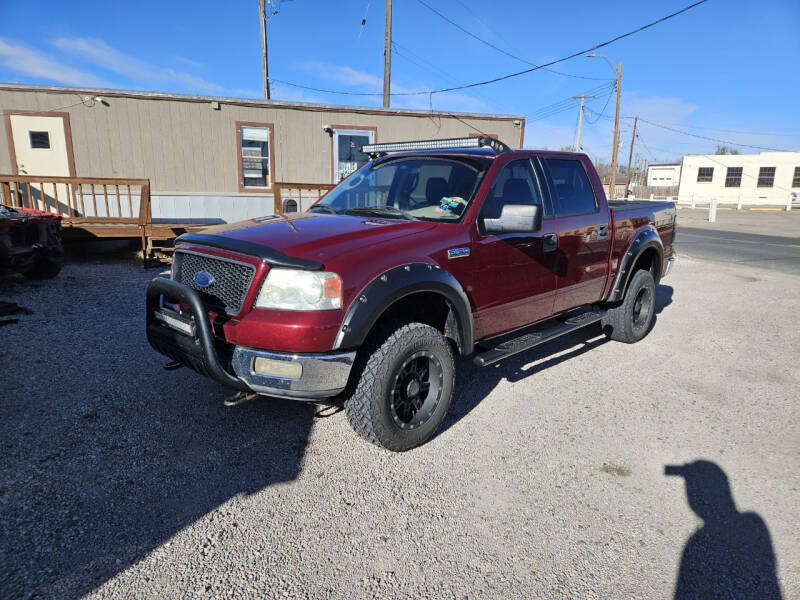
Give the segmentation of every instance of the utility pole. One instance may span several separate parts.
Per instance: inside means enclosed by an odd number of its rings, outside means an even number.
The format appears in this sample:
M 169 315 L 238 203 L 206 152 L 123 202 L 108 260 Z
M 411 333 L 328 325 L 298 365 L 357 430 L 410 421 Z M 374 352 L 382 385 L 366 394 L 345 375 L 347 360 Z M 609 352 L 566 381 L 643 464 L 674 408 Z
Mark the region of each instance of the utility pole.
M 390 107 L 390 90 L 391 68 L 391 48 L 392 26 L 392 0 L 385 0 L 385 34 L 384 57 L 383 95 L 383 107 Z
M 615 189 L 615 177 L 616 173 L 619 144 L 619 128 L 620 106 L 621 86 L 622 64 L 621 62 L 617 64 L 616 85 L 616 104 L 615 121 L 613 141 L 611 169 L 608 200 L 613 200 Z
M 259 0 L 259 14 L 261 37 L 262 68 L 264 97 L 266 100 L 270 100 L 271 96 L 268 69 L 267 33 L 266 23 L 265 0 Z
M 627 198 L 627 190 L 629 189 L 631 180 L 631 165 L 635 141 L 637 124 L 638 120 L 638 116 L 635 116 L 633 127 L 633 130 L 630 148 L 628 164 L 626 174 L 626 183 L 625 192 Z
M 580 145 L 581 139 L 582 123 L 584 112 L 584 108 L 585 100 L 597 97 L 593 95 L 581 95 L 579 96 L 573 96 L 572 98 L 581 100 L 579 112 L 579 118 L 576 138 L 575 145 L 575 151 L 580 153 L 581 143 Z

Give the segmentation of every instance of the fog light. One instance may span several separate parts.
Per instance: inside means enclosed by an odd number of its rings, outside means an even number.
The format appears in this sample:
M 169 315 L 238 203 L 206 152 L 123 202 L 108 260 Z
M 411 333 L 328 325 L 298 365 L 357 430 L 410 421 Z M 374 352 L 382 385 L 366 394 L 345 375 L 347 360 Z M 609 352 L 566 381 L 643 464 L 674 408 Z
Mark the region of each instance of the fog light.
M 256 357 L 254 361 L 253 369 L 255 373 L 262 375 L 284 378 L 295 379 L 299 379 L 302 375 L 302 364 L 298 362 L 277 360 L 261 357 Z

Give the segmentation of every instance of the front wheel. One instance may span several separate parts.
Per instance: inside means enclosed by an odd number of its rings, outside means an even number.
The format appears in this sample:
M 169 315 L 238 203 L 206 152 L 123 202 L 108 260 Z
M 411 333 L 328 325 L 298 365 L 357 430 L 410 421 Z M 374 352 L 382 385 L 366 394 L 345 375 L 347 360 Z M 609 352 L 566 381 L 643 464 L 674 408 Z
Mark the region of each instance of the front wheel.
M 447 414 L 452 398 L 455 374 L 455 362 L 449 342 L 437 329 L 423 323 L 408 323 L 384 328 L 378 331 L 361 351 L 367 353 L 355 390 L 345 399 L 344 406 L 348 421 L 357 433 L 369 441 L 392 451 L 405 451 L 425 443 L 433 436 Z
M 610 339 L 627 343 L 635 343 L 642 339 L 649 331 L 655 316 L 655 284 L 652 274 L 648 271 L 640 270 L 635 272 L 628 286 L 623 302 L 618 306 L 608 309 L 607 315 L 601 322 L 604 331 Z

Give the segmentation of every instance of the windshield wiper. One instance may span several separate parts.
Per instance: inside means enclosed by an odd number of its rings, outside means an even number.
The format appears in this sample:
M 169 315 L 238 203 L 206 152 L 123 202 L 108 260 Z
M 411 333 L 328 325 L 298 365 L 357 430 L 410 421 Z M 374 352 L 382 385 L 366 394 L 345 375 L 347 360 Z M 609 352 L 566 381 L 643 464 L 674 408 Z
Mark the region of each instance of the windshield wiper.
M 388 207 L 360 207 L 350 208 L 344 211 L 347 214 L 367 214 L 395 218 L 403 218 L 409 220 L 418 220 L 414 216 L 407 212 L 396 208 L 386 206 Z
M 309 212 L 314 212 L 317 210 L 315 209 L 319 209 L 323 212 L 326 212 L 332 214 L 337 214 L 330 206 L 323 204 L 319 204 L 312 206 L 309 210 Z

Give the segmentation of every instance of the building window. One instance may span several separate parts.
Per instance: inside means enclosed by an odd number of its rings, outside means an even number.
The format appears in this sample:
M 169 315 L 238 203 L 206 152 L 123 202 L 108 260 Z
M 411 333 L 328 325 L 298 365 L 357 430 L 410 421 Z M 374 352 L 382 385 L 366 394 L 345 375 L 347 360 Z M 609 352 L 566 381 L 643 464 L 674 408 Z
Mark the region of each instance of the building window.
M 800 166 L 796 167 L 795 166 L 792 183 L 791 187 L 800 187 Z
M 29 131 L 30 145 L 31 149 L 50 149 L 49 131 Z
M 266 189 L 272 187 L 271 158 L 271 148 L 272 126 L 268 124 L 247 124 L 237 123 L 240 152 L 240 187 L 242 191 L 247 188 L 255 188 Z
M 370 157 L 360 151 L 361 146 L 375 142 L 376 129 L 360 129 L 332 126 L 333 158 L 333 183 L 337 183 L 368 162 Z
M 713 178 L 713 174 L 714 168 L 712 167 L 699 167 L 698 170 L 697 182 L 711 182 Z
M 741 187 L 741 183 L 743 171 L 743 167 L 728 167 L 727 170 L 725 182 L 725 187 Z
M 776 167 L 761 167 L 759 170 L 759 174 L 758 178 L 757 187 L 773 187 L 774 182 Z

